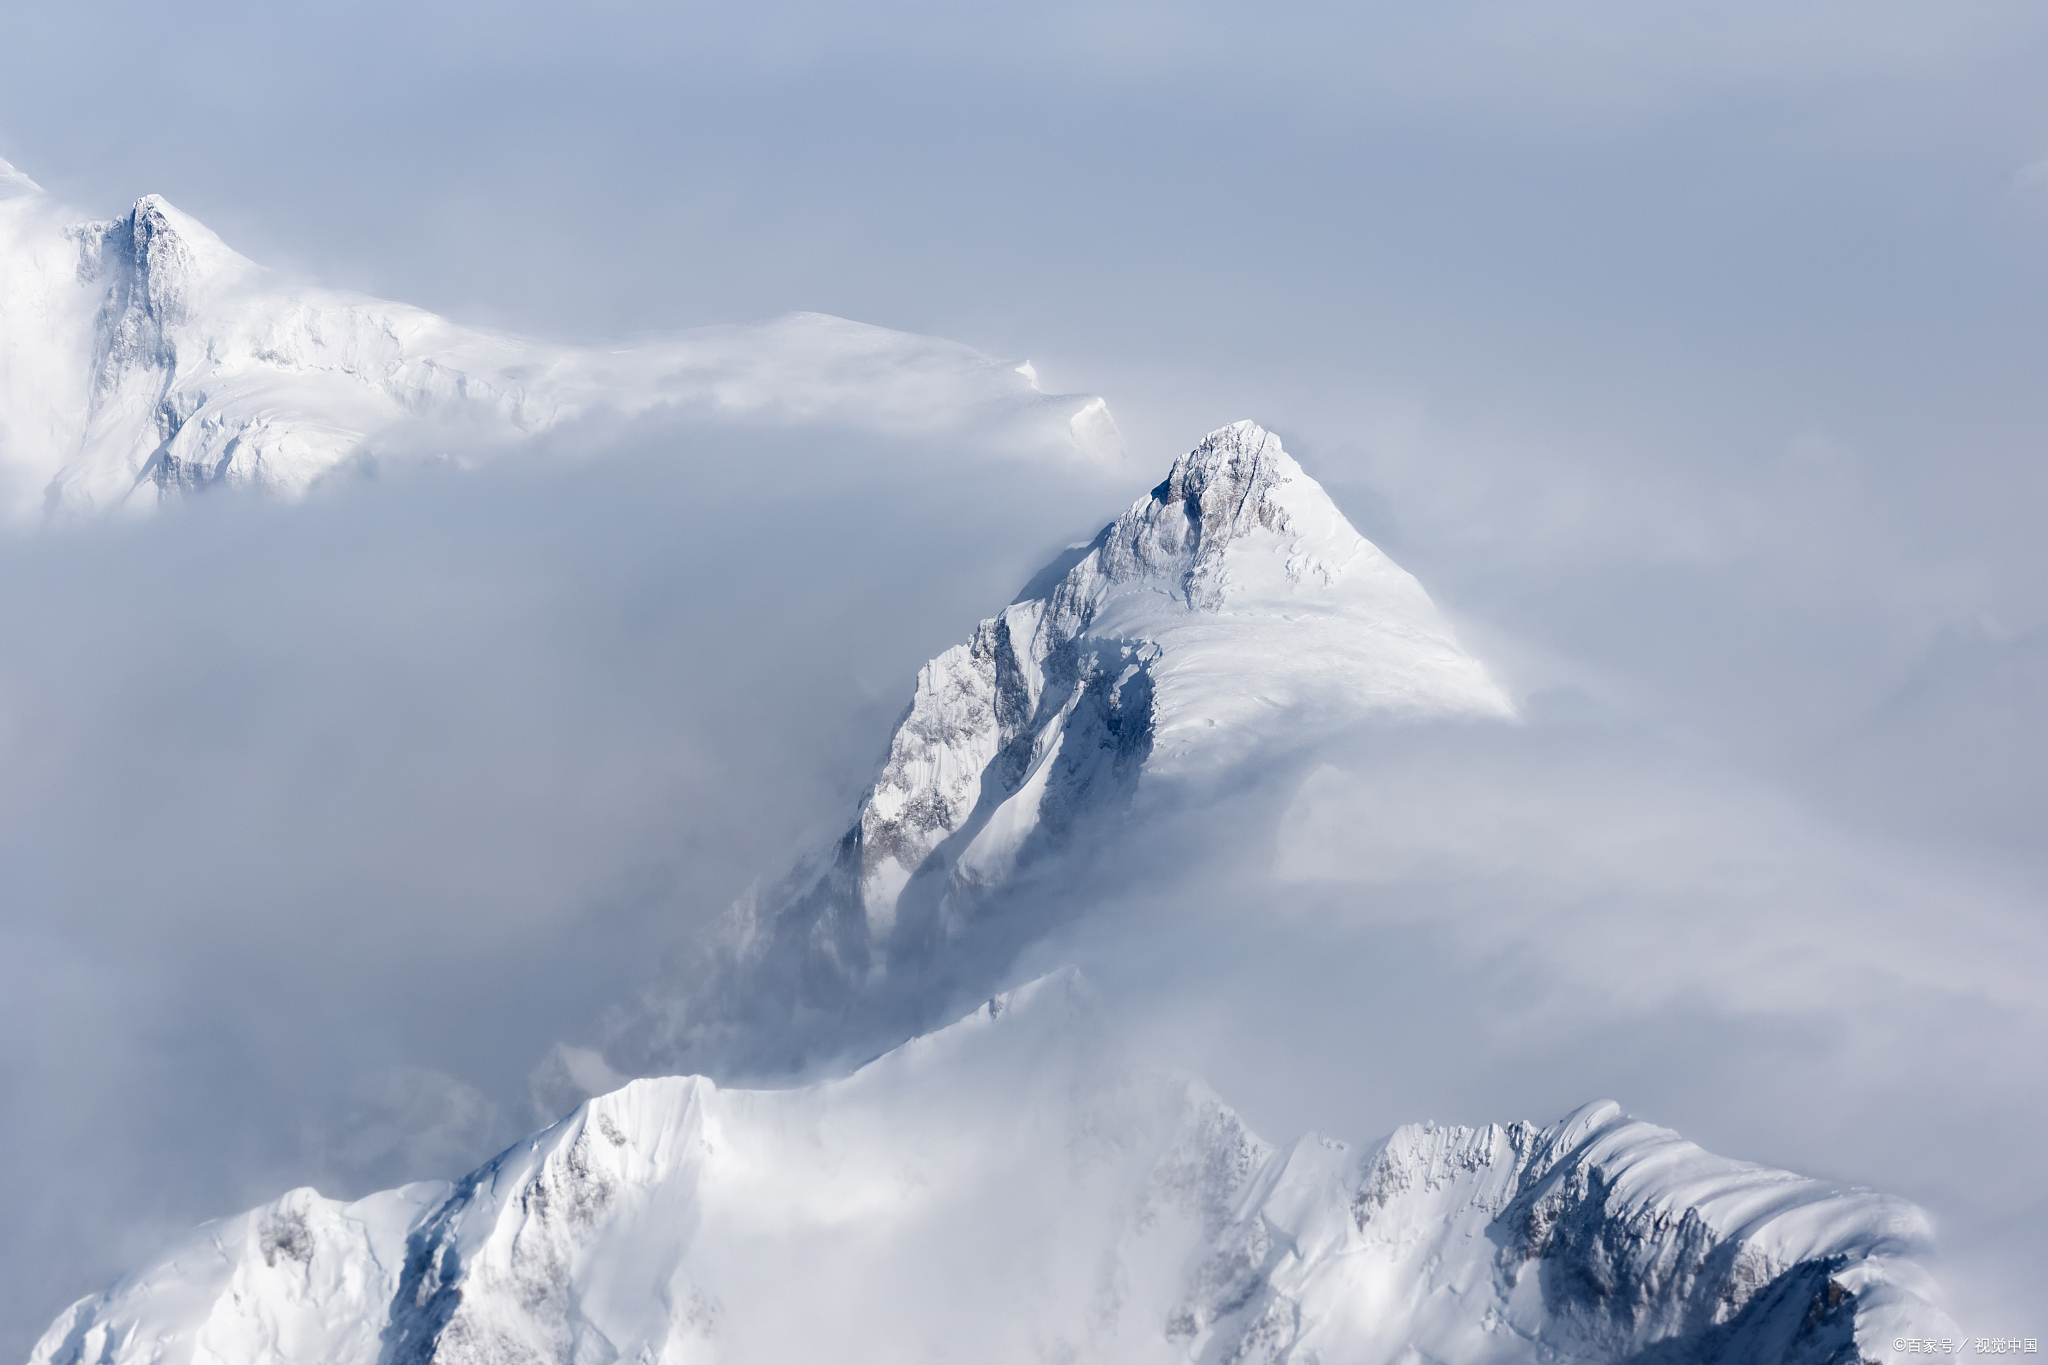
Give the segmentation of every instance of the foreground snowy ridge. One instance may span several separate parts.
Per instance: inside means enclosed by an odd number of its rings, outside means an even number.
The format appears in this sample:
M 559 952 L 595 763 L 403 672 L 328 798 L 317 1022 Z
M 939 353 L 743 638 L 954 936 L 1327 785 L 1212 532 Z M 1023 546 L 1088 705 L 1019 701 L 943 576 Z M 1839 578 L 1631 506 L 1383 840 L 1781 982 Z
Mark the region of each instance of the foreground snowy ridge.
M 1102 399 L 1040 393 L 1028 363 L 1000 362 L 960 345 L 811 313 L 759 325 L 703 328 L 619 349 L 581 349 L 463 326 L 410 306 L 291 282 L 257 266 L 158 195 L 143 197 L 120 219 L 77 224 L 25 177 L 1 161 L 0 248 L 0 468 L 9 515 L 152 508 L 160 499 L 219 484 L 296 497 L 330 474 L 387 459 L 477 455 L 578 418 L 601 414 L 629 417 L 658 408 L 688 419 L 834 422 L 891 434 L 975 432 L 977 445 L 1099 460 L 1121 456 L 1121 439 Z
M 663 1002 L 622 1048 L 627 1073 L 682 1068 L 761 1075 L 818 1050 L 889 1042 L 933 1025 L 961 989 L 978 996 L 1001 978 L 1015 949 L 1052 927 L 1059 897 L 993 904 L 1034 868 L 1114 830 L 1122 809 L 1147 785 L 1232 782 L 1250 759 L 1306 749 L 1332 730 L 1373 718 L 1510 718 L 1514 707 L 1415 580 L 1358 532 L 1272 433 L 1247 420 L 1212 432 L 1114 522 L 1048 564 L 1007 608 L 925 666 L 852 825 L 834 847 L 736 906 L 718 960 L 684 1006 Z
M 1028 985 L 842 1079 L 788 1091 L 727 1091 L 700 1077 L 637 1080 L 508 1151 L 453 1186 L 420 1184 L 344 1205 L 306 1190 L 200 1229 L 160 1264 L 70 1308 L 37 1345 L 31 1365 L 485 1365 L 498 1362 L 1078 1361 L 1283 1362 L 1845 1362 L 1879 1358 L 1892 1336 L 1953 1334 L 1907 1259 L 1927 1236 L 1923 1217 L 1902 1201 L 1719 1158 L 1602 1102 L 1550 1126 L 1408 1127 L 1364 1150 L 1313 1135 L 1282 1151 L 1261 1142 L 1201 1083 L 1127 1070 L 1104 1057 L 1083 986 L 1070 970 Z

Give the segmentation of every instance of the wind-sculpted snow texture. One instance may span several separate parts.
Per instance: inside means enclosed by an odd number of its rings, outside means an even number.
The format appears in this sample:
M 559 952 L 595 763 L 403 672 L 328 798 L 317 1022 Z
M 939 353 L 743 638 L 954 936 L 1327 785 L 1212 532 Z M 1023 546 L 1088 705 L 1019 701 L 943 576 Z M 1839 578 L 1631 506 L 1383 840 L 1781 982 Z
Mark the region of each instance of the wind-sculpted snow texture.
M 891 434 L 974 433 L 974 444 L 1102 460 L 1122 451 L 1115 427 L 1101 399 L 1040 394 L 1030 366 L 992 360 L 961 345 L 804 313 L 757 326 L 703 328 L 616 350 L 577 349 L 457 325 L 415 307 L 284 281 L 233 251 L 204 226 L 152 194 L 119 220 L 74 224 L 33 183 L 0 161 L 0 178 L 19 192 L 0 196 L 0 474 L 13 484 L 7 514 L 151 508 L 164 497 L 221 484 L 295 497 L 325 477 L 387 458 L 451 455 L 468 459 L 581 416 L 666 411 L 688 419 L 834 422 Z
M 768 1071 L 822 1048 L 888 1042 L 932 1024 L 962 991 L 984 994 L 1020 945 L 1050 927 L 1056 896 L 997 900 L 1048 854 L 1108 829 L 1141 784 L 1230 781 L 1250 758 L 1310 745 L 1330 728 L 1371 716 L 1507 718 L 1513 708 L 1479 662 L 1464 652 L 1420 584 L 1354 530 L 1318 484 L 1256 423 L 1242 422 L 1215 432 L 1173 465 L 1165 480 L 1089 542 L 1057 558 L 1003 611 L 920 671 L 912 700 L 852 826 L 830 851 L 736 906 L 715 961 L 683 1002 L 658 1005 L 618 1047 L 623 1066 L 641 1073 L 676 1064 L 723 1073 Z
M 1199 1083 L 1125 1069 L 1103 1055 L 1081 984 L 1070 971 L 1037 981 L 843 1079 L 793 1091 L 727 1091 L 702 1078 L 643 1079 L 596 1100 L 453 1186 L 414 1186 L 343 1207 L 298 1190 L 271 1206 L 203 1228 L 162 1264 L 70 1309 L 37 1346 L 31 1365 L 509 1365 L 513 1362 L 1066 1361 L 1143 1362 L 1722 1362 L 1743 1365 L 1875 1359 L 1892 1336 L 1955 1332 L 1918 1294 L 1908 1254 L 1927 1231 L 1917 1210 L 1891 1199 L 1721 1159 L 1600 1103 L 1549 1127 L 1407 1128 L 1366 1150 L 1314 1136 L 1276 1152 Z

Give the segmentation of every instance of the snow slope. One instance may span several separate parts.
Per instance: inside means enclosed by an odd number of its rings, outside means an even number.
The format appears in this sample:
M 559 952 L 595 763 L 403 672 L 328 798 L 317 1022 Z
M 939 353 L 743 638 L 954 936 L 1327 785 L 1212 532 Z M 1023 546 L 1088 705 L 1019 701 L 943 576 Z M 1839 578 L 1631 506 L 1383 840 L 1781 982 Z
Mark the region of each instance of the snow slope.
M 583 416 L 667 411 L 688 419 L 842 423 L 887 433 L 963 433 L 975 446 L 1092 460 L 1116 458 L 1122 443 L 1101 399 L 1040 393 L 1029 363 L 998 362 L 958 344 L 806 313 L 762 324 L 698 329 L 615 349 L 580 349 L 455 324 L 418 308 L 285 280 L 241 257 L 201 224 L 153 194 L 113 221 L 78 223 L 20 172 L 0 161 L 0 492 L 8 517 L 149 508 L 165 497 L 220 484 L 294 497 L 337 470 L 394 458 L 452 454 L 469 458 Z
M 1386 1362 L 1842 1362 L 1883 1356 L 1892 1337 L 1955 1335 L 1906 1259 L 1927 1235 L 1923 1218 L 1903 1202 L 1715 1157 L 1604 1102 L 1549 1126 L 1411 1127 L 1363 1149 L 1312 1135 L 1283 1150 L 1265 1144 L 1199 1082 L 1127 1069 L 1103 1052 L 1082 984 L 1070 970 L 1040 980 L 841 1079 L 792 1091 L 727 1091 L 700 1077 L 633 1081 L 449 1186 L 413 1186 L 342 1206 L 306 1190 L 201 1229 L 160 1264 L 70 1308 L 38 1344 L 31 1365 L 406 1365 L 410 1362 L 1158 1361 Z
M 1511 701 L 1466 651 L 1419 583 L 1358 533 L 1271 433 L 1248 421 L 1212 433 L 1115 521 L 1047 566 L 1008 607 L 921 670 L 910 704 L 850 828 L 829 850 L 735 907 L 714 961 L 683 1003 L 661 1001 L 621 1045 L 620 1066 L 637 1073 L 674 1067 L 757 1074 L 824 1047 L 879 1047 L 932 1024 L 959 989 L 982 995 L 997 982 L 1016 947 L 1051 927 L 1059 897 L 992 905 L 1033 868 L 1085 837 L 1103 838 L 1141 786 L 1239 781 L 1254 760 L 1309 747 L 1332 729 L 1370 718 L 1512 717 Z

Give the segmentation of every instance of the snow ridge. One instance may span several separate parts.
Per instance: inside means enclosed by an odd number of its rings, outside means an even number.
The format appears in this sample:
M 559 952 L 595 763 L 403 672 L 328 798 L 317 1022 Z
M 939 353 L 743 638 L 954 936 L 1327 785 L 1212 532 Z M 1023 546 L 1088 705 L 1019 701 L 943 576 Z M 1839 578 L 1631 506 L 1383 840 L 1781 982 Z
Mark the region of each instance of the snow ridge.
M 701 1077 L 641 1080 L 599 1098 L 451 1186 L 414 1186 L 342 1207 L 306 1191 L 206 1228 L 159 1266 L 73 1307 L 39 1343 L 30 1365 L 229 1365 L 320 1361 L 327 1365 L 491 1365 L 508 1361 L 1089 1360 L 1144 1362 L 1664 1361 L 1669 1363 L 1856 1362 L 1894 1333 L 1951 1331 L 1900 1259 L 1925 1241 L 1925 1219 L 1903 1202 L 1719 1158 L 1601 1102 L 1549 1126 L 1407 1127 L 1363 1151 L 1317 1135 L 1276 1151 L 1199 1082 L 1127 1069 L 1102 1049 L 1085 986 L 1070 969 L 1028 985 L 842 1079 L 790 1091 L 728 1091 Z

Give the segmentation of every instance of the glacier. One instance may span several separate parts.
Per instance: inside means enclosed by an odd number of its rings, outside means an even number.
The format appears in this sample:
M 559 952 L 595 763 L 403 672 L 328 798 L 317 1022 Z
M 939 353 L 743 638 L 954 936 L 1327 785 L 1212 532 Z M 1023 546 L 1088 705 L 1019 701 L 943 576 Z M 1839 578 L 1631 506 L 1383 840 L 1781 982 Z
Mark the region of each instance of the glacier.
M 344 1204 L 306 1189 L 199 1229 L 156 1264 L 64 1312 L 35 1348 L 30 1365 L 499 1365 L 511 1362 L 1072 1361 L 1405 1364 L 1422 1361 L 1840 1365 L 1880 1357 L 1892 1337 L 1956 1335 L 1910 1258 L 1928 1239 L 1925 1217 L 1901 1200 L 1721 1158 L 1599 1102 L 1548 1125 L 1410 1126 L 1365 1146 L 1311 1134 L 1284 1148 L 1265 1142 L 1199 1080 L 1131 1065 L 1104 1043 L 1085 982 L 1069 969 L 1025 985 L 839 1079 L 787 1090 L 730 1090 L 702 1077 L 644 1078 L 597 1099 L 454 1183 L 413 1185 Z
M 735 905 L 688 990 L 653 999 L 613 1044 L 619 1070 L 702 1069 L 718 1075 L 772 1073 L 824 1052 L 871 1052 L 933 1024 L 948 1010 L 995 987 L 1016 951 L 1054 927 L 1066 896 L 1048 895 L 1032 874 L 1118 832 L 1133 801 L 1171 802 L 1179 792 L 1227 787 L 1362 720 L 1512 720 L 1514 704 L 1414 578 L 1360 534 L 1271 431 L 1245 420 L 1215 431 L 1172 465 L 1163 480 L 1089 541 L 1068 548 L 968 639 L 927 663 L 851 824 L 835 843 Z
M 898 436 L 958 436 L 961 450 L 1098 464 L 1121 459 L 1121 436 L 1100 397 L 1041 393 L 1031 364 L 995 360 L 960 344 L 803 312 L 756 325 L 708 327 L 609 347 L 574 347 L 455 323 L 419 308 L 292 280 L 258 266 L 159 195 L 143 196 L 119 219 L 81 222 L 10 164 L 0 161 L 0 291 L 0 514 L 13 520 L 145 511 L 168 499 L 223 485 L 290 499 L 325 481 L 403 461 L 450 459 L 472 463 L 578 420 L 662 415 L 675 422 L 837 424 Z

